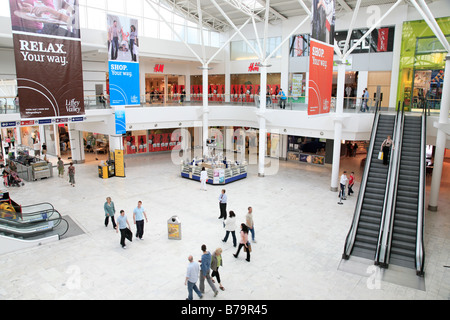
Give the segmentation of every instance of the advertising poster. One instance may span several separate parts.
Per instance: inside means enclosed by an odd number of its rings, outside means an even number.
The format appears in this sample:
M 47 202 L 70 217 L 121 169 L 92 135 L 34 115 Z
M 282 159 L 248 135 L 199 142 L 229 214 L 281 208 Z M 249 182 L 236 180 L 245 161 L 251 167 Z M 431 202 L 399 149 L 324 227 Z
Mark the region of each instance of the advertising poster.
M 147 151 L 147 139 L 146 135 L 139 135 L 138 138 L 138 153 L 146 153 Z
M 125 105 L 129 106 L 140 105 L 139 59 L 139 53 L 138 20 L 131 18 L 114 15 L 107 15 L 108 33 L 107 31 L 108 43 L 109 73 L 110 103 L 112 106 Z
M 126 111 L 124 106 L 117 106 L 115 109 L 114 113 L 115 115 L 115 128 L 116 134 L 120 135 L 126 133 L 126 118 L 125 113 Z
M 115 150 L 115 158 L 114 156 L 115 164 L 115 176 L 118 177 L 125 177 L 125 173 L 124 156 L 123 150 Z
M 78 1 L 28 0 L 9 0 L 17 79 L 21 118 L 61 117 L 66 116 L 70 117 L 84 115 L 84 102 L 82 64 Z
M 335 13 L 335 0 L 312 0 L 312 27 L 311 38 L 315 39 L 328 44 L 334 45 Z
M 134 154 L 136 153 L 136 149 L 135 138 L 134 136 L 127 136 L 123 138 L 124 140 L 124 145 L 126 152 L 126 154 Z
M 311 39 L 310 46 L 309 86 L 308 115 L 314 115 L 325 114 L 330 113 L 332 88 L 333 68 L 334 50 L 333 46 Z

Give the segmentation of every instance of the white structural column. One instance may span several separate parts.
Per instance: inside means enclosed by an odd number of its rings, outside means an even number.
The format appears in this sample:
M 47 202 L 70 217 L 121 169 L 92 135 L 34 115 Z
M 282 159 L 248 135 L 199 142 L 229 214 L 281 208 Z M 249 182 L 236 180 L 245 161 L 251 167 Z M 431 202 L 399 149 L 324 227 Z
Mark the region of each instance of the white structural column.
M 332 167 L 331 191 L 338 191 L 339 183 L 340 158 L 341 154 L 342 127 L 344 98 L 345 70 L 345 64 L 341 61 L 337 61 L 338 67 L 337 86 L 337 90 L 336 109 L 334 123 L 335 126 L 334 139 L 333 160 Z
M 124 150 L 123 141 L 122 135 L 109 135 L 109 147 L 112 152 L 116 150 Z
M 261 73 L 260 76 L 260 108 L 257 114 L 259 118 L 259 146 L 258 169 L 258 177 L 264 177 L 265 173 L 265 168 L 266 142 L 267 136 L 265 112 L 266 114 L 266 98 L 267 76 L 267 66 L 260 66 Z
M 202 69 L 203 73 L 203 77 L 202 81 L 203 87 L 203 117 L 202 122 L 203 128 L 202 139 L 203 154 L 204 156 L 207 152 L 208 148 L 207 147 L 206 142 L 209 136 L 208 130 L 209 128 L 209 116 L 208 95 L 208 70 L 207 66 L 204 65 Z
M 85 161 L 85 154 L 84 149 L 83 136 L 81 131 L 75 129 L 73 124 L 69 124 L 68 126 L 69 130 L 70 148 L 71 148 L 72 160 L 75 163 L 84 163 Z
M 437 126 L 436 150 L 434 160 L 434 167 L 433 169 L 428 209 L 432 211 L 437 211 L 439 194 L 441 182 L 443 165 L 444 156 L 446 145 L 447 135 L 444 130 L 448 123 L 450 104 L 450 53 L 448 53 L 446 57 L 443 91 L 440 110 L 439 122 Z

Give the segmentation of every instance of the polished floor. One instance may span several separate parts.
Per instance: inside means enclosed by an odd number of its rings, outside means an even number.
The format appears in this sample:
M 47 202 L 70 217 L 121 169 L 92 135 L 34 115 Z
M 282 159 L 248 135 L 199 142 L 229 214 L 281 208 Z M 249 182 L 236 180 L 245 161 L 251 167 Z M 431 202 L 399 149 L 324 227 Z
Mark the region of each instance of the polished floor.
M 383 279 L 373 286 L 373 266 L 363 275 L 339 269 L 345 239 L 352 220 L 356 197 L 348 197 L 343 205 L 337 205 L 337 194 L 329 191 L 331 168 L 281 161 L 275 174 L 261 178 L 257 176 L 257 165 L 250 165 L 248 178 L 225 186 L 228 196 L 228 210 L 235 210 L 239 224 L 244 221 L 248 205 L 253 207 L 257 243 L 253 244 L 250 263 L 246 261 L 243 253 L 235 260 L 231 238 L 226 244 L 221 241 L 225 233 L 219 215 L 218 197 L 222 186 L 209 186 L 206 192 L 200 190 L 200 184 L 180 177 L 180 166 L 173 163 L 169 153 L 131 157 L 126 160 L 126 178 L 111 178 L 105 180 L 98 178 L 96 161 L 76 166 L 76 187 L 71 187 L 66 178 L 54 177 L 50 179 L 26 183 L 25 187 L 9 189 L 12 200 L 24 205 L 49 201 L 63 215 L 69 216 L 82 230 L 82 234 L 20 252 L 11 253 L 0 256 L 0 299 L 144 299 L 183 300 L 188 296 L 184 281 L 190 253 L 197 261 L 201 256 L 201 245 L 205 244 L 210 252 L 221 246 L 224 266 L 219 269 L 225 291 L 220 291 L 216 298 L 207 284 L 204 299 L 248 300 L 257 299 L 279 300 L 304 299 L 415 299 L 449 300 L 450 296 L 450 263 L 450 216 L 449 212 L 450 164 L 445 165 L 438 212 L 427 212 L 425 226 L 425 291 Z M 109 195 L 114 202 L 117 210 L 124 209 L 134 232 L 132 210 L 141 199 L 149 219 L 145 226 L 144 240 L 133 240 L 124 251 L 119 244 L 119 235 L 109 226 L 105 228 L 103 205 Z M 176 214 L 182 222 L 182 240 L 168 240 L 167 221 Z M 359 183 L 361 173 L 359 164 L 361 159 L 357 158 L 342 158 L 341 167 L 354 172 Z

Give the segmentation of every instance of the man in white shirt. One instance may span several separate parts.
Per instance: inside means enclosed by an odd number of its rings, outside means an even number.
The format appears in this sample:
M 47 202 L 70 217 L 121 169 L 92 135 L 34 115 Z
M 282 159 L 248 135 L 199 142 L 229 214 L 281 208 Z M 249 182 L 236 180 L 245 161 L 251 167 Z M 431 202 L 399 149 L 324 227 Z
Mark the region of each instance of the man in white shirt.
M 200 268 L 198 263 L 194 262 L 192 255 L 191 254 L 188 258 L 189 262 L 186 275 L 185 284 L 188 288 L 188 296 L 187 300 L 193 300 L 193 295 L 192 291 L 195 291 L 199 297 L 199 299 L 203 297 L 200 291 L 196 285 L 196 283 L 199 278 Z
M 340 181 L 340 191 L 339 195 L 340 199 L 346 200 L 345 193 L 345 188 L 348 182 L 347 174 L 345 170 L 341 176 Z

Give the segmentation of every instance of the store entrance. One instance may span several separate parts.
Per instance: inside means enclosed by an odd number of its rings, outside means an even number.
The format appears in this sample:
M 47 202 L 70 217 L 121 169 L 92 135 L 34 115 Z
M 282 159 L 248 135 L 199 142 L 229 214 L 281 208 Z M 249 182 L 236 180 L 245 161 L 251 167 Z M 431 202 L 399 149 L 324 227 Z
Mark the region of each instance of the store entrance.
M 179 103 L 182 92 L 185 90 L 185 76 L 175 75 L 166 75 L 150 74 L 146 74 L 146 83 L 145 87 L 146 97 L 146 102 L 149 104 L 166 104 Z
M 408 91 L 405 87 L 405 105 L 408 100 L 411 109 L 421 109 L 425 108 L 436 109 L 440 109 L 440 105 L 442 96 L 443 81 L 444 75 L 444 70 L 415 70 L 412 85 Z

